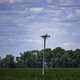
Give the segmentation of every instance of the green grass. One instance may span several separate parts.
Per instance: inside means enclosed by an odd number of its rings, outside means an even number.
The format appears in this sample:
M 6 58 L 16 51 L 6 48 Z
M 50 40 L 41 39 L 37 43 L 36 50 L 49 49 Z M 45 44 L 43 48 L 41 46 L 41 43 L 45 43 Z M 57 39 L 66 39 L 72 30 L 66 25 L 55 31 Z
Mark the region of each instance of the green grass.
M 45 70 L 45 74 L 46 75 L 42 76 L 41 71 L 41 69 L 0 69 L 0 80 L 80 80 L 80 68 L 58 68 L 54 69 L 47 69 Z

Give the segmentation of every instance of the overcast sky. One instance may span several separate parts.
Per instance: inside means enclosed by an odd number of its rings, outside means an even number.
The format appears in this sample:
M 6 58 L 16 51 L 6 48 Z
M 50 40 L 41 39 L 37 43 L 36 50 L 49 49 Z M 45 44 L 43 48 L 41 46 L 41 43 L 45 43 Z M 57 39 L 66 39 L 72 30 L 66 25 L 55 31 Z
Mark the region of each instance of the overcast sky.
M 47 40 L 47 47 L 52 48 L 58 47 L 62 47 L 66 49 L 71 49 L 80 48 L 80 0 L 0 0 L 0 55 L 3 56 L 7 54 L 10 54 L 17 55 L 21 52 L 28 51 L 26 50 L 42 49 L 43 47 L 43 40 L 39 37 L 43 34 L 47 33 L 51 35 L 51 38 Z

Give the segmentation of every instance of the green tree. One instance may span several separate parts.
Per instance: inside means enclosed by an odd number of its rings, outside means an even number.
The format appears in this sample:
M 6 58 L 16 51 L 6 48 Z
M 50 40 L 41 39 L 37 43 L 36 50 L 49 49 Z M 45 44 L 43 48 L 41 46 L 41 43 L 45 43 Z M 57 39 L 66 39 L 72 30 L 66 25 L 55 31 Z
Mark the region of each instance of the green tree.
M 6 57 L 2 59 L 2 66 L 8 68 L 14 68 L 15 67 L 14 56 L 12 55 L 6 55 Z
M 21 59 L 23 63 L 24 67 L 35 67 L 36 66 L 37 56 L 37 52 L 39 51 L 34 51 L 36 50 L 32 51 L 28 51 L 23 53 L 25 54 L 21 54 Z
M 65 50 L 63 48 L 59 47 L 58 47 L 54 49 L 53 48 L 52 54 L 53 52 L 53 56 L 52 63 L 53 61 L 52 65 L 53 63 L 53 67 L 62 67 L 63 65 L 63 59 L 62 58 L 64 54 L 65 56 Z

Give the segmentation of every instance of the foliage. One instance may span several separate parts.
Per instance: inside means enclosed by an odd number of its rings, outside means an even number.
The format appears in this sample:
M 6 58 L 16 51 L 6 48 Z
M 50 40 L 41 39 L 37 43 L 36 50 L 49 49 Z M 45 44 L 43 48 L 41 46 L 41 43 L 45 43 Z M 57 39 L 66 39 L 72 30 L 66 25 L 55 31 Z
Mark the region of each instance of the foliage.
M 5 58 L 1 58 L 0 56 L 0 67 L 3 68 L 16 68 L 14 67 L 19 68 L 29 68 L 27 67 L 32 68 L 41 68 L 42 66 L 42 60 L 43 52 L 46 52 L 44 53 L 45 59 L 45 67 L 50 68 L 56 67 L 54 68 L 59 67 L 80 67 L 80 49 L 77 49 L 73 51 L 74 50 L 66 50 L 60 47 L 56 47 L 58 48 L 52 49 L 48 48 L 44 50 L 43 49 L 41 50 L 37 50 L 27 51 L 23 53 L 20 53 L 20 57 L 16 57 L 16 60 L 14 60 L 14 56 L 12 55 L 6 55 L 6 57 Z

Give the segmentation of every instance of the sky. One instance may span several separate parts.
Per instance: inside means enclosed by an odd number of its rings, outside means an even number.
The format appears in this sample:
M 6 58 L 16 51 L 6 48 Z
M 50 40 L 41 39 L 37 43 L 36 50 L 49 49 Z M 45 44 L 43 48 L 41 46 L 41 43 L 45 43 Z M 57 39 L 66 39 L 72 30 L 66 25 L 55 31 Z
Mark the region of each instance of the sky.
M 16 56 L 19 55 L 20 52 L 23 52 L 29 50 L 42 49 L 43 47 L 43 40 L 40 36 L 47 33 L 51 36 L 47 41 L 47 47 L 50 48 L 61 47 L 65 49 L 73 49 L 80 48 L 80 0 L 0 0 L 0 56 L 4 56 L 8 54 L 11 54 Z

